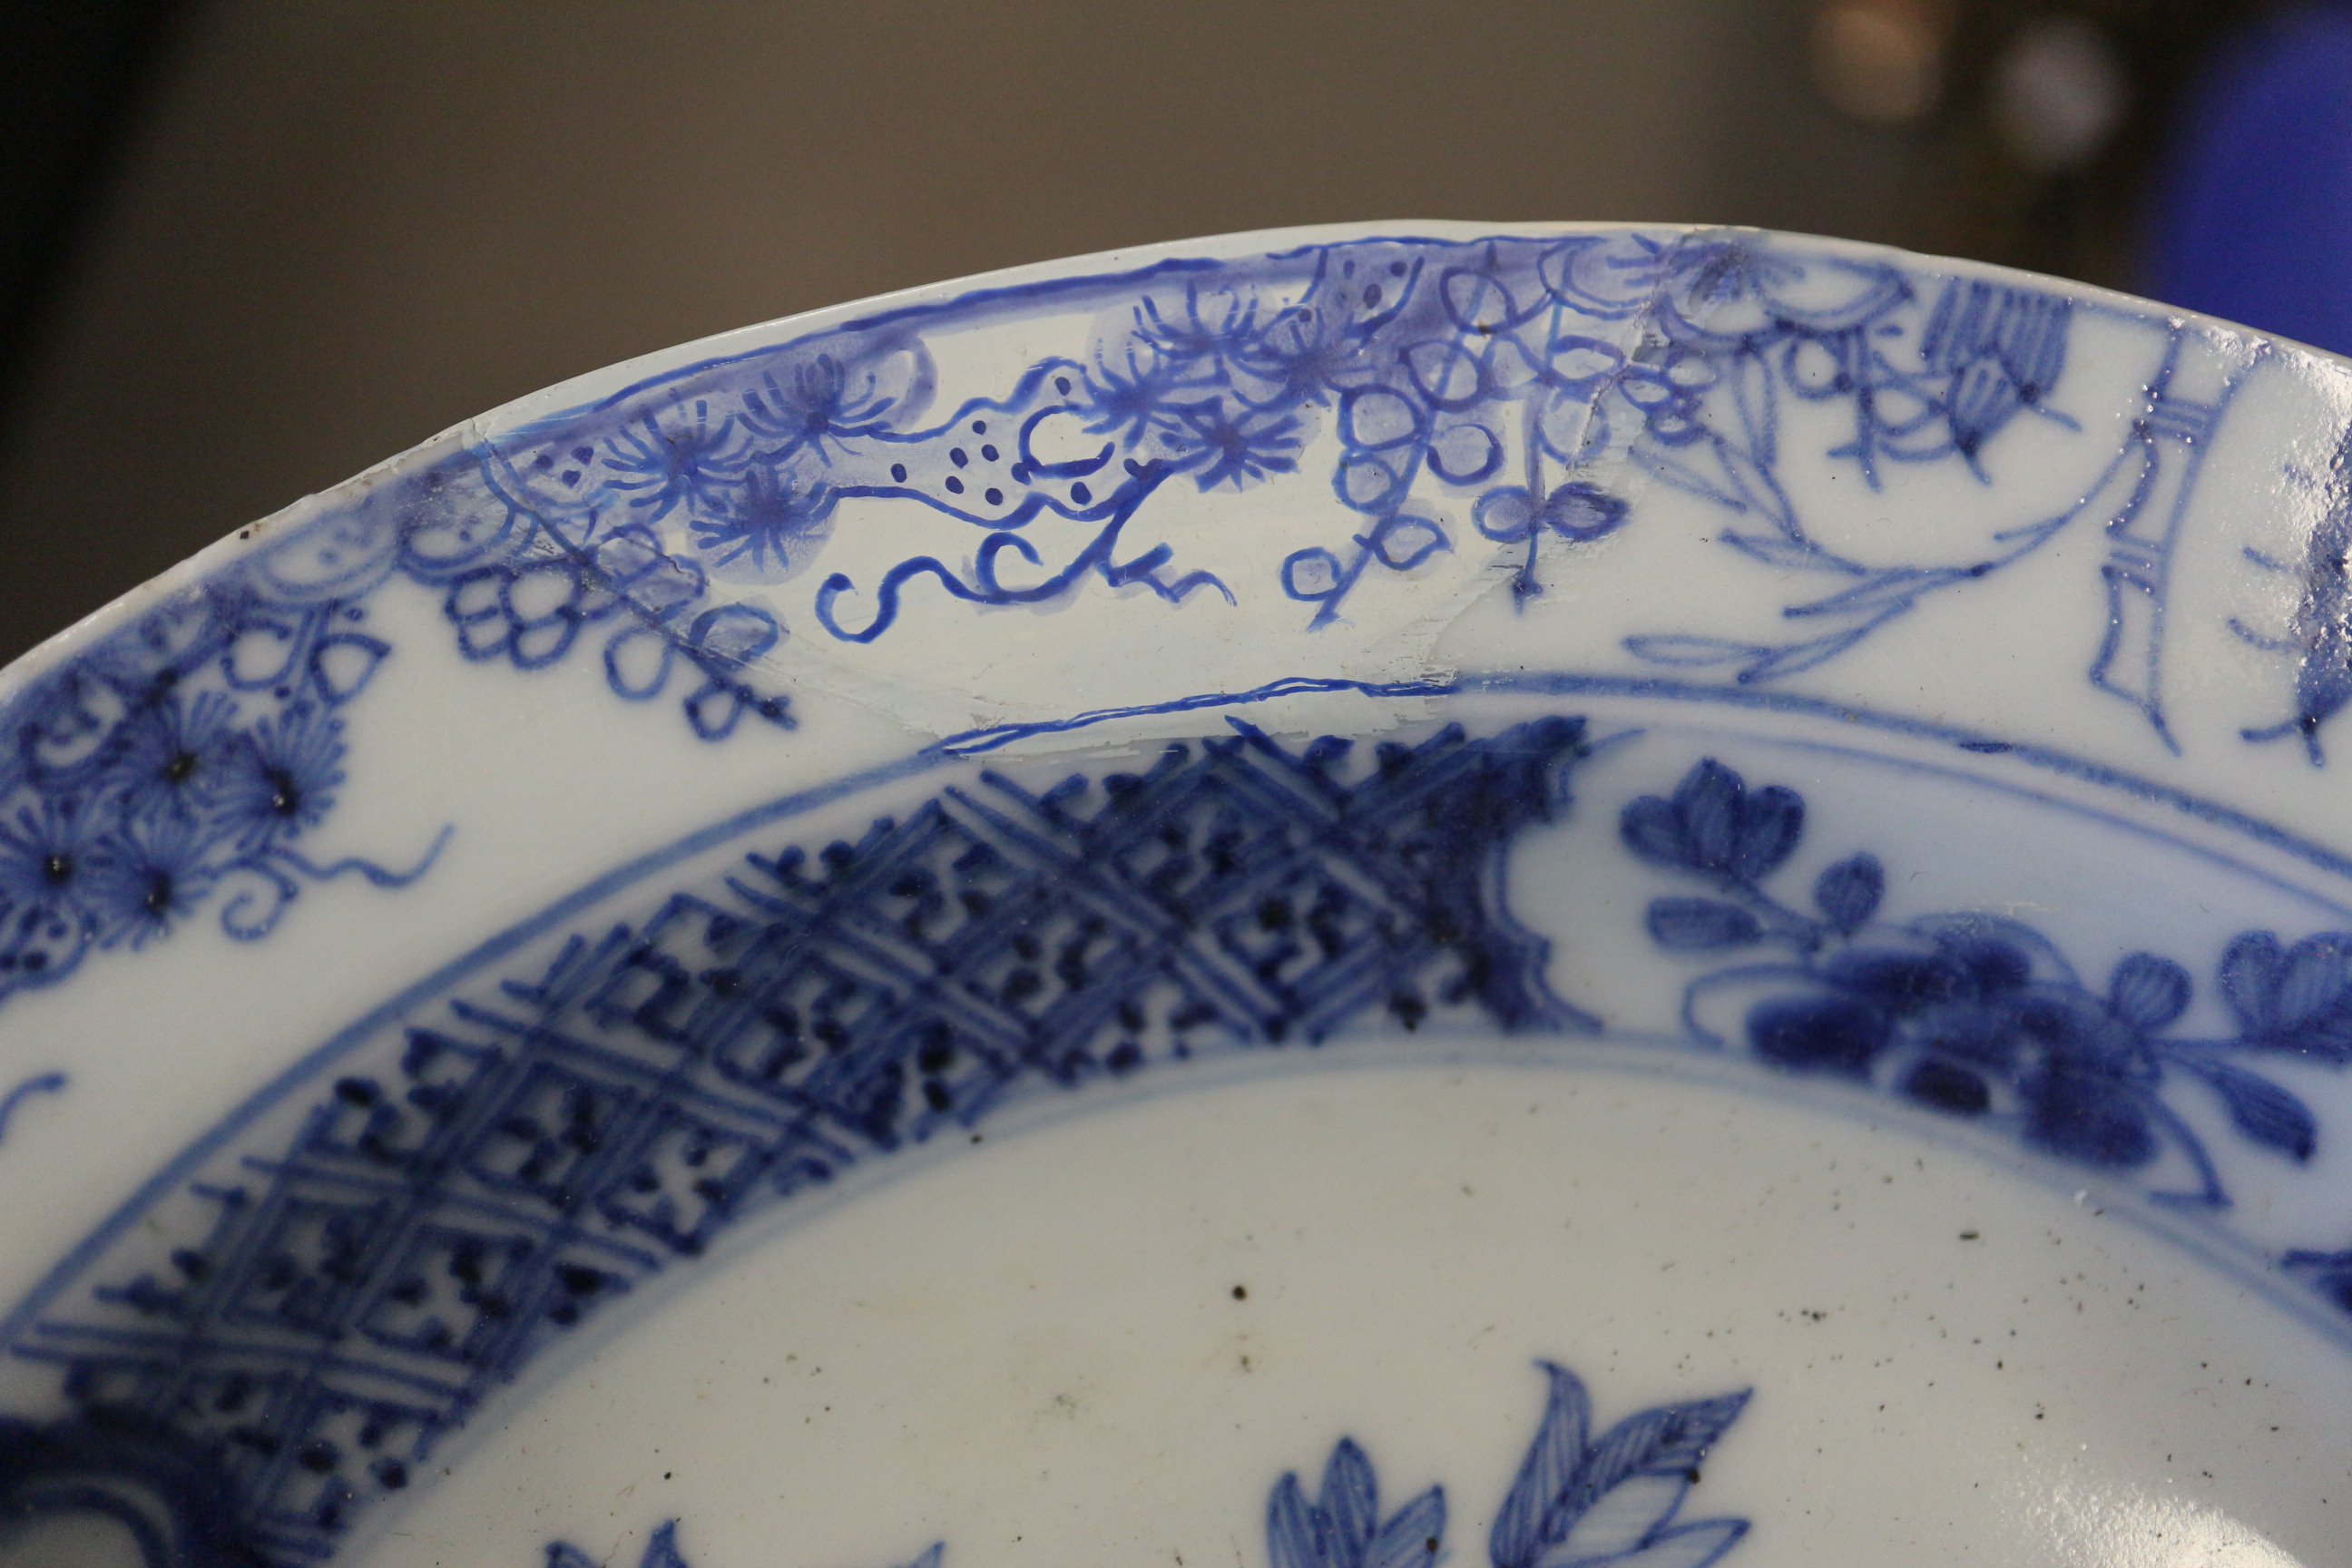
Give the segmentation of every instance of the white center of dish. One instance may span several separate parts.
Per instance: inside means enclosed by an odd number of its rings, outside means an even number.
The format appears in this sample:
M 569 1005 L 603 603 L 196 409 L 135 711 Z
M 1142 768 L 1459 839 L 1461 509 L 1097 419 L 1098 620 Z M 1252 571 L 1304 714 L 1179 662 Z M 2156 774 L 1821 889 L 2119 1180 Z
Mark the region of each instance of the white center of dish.
M 553 1539 L 627 1568 L 666 1519 L 693 1568 L 892 1568 L 943 1540 L 949 1567 L 1265 1564 L 1267 1491 L 1289 1469 L 1313 1489 L 1335 1441 L 1353 1436 L 1380 1470 L 1383 1514 L 1433 1483 L 1447 1489 L 1446 1559 L 1475 1563 L 1544 1404 L 1538 1357 L 1571 1367 L 1591 1389 L 1596 1433 L 1635 1409 L 1753 1387 L 1748 1407 L 1707 1460 L 1683 1517 L 1751 1520 L 1726 1568 L 1874 1563 L 2143 1564 L 2321 1562 L 2352 1509 L 2343 1411 L 2352 1401 L 2352 1361 L 2224 1279 L 2134 1227 L 1959 1153 L 1730 1091 L 1612 1072 L 1385 1066 L 1158 1093 L 962 1149 L 771 1237 L 588 1352 L 473 1442 L 455 1474 L 383 1518 L 353 1555 L 384 1568 L 461 1563 L 537 1568 Z

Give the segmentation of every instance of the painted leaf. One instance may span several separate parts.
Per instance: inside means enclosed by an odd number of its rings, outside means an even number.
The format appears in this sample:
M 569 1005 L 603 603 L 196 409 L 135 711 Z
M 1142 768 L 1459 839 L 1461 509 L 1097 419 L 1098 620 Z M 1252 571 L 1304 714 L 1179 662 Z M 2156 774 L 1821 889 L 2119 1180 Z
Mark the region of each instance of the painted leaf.
M 2238 1129 L 2252 1140 L 2284 1152 L 2299 1162 L 2309 1160 L 2315 1148 L 2317 1128 L 2314 1114 L 2296 1096 L 2260 1076 L 2223 1062 L 2201 1063 L 2198 1070 L 2222 1097 Z
M 1645 443 L 1636 446 L 1633 455 L 1634 460 L 1663 482 L 1735 512 L 1745 512 L 1750 509 L 1746 501 L 1700 474 L 1691 467 Z
M 1814 543 L 1790 540 L 1773 534 L 1748 534 L 1727 529 L 1720 537 L 1723 542 L 1767 564 L 1789 570 L 1850 574 L 1855 569 Z
M 1745 662 L 1773 651 L 1765 646 L 1694 635 L 1656 635 L 1627 637 L 1623 645 L 1634 657 L 1652 663 L 1680 668 L 1706 668 Z
M 1587 1440 L 1590 1425 L 1589 1397 L 1574 1376 L 1552 1363 L 1543 1363 L 1553 1383 L 1544 1419 L 1489 1537 L 1495 1568 L 1578 1568 L 1580 1564 L 1619 1561 L 1607 1555 L 1637 1542 L 1644 1552 L 1667 1542 L 1664 1531 L 1706 1453 L 1738 1415 L 1749 1392 L 1656 1407 L 1625 1418 L 1596 1440 Z M 1591 1522 L 1591 1548 L 1568 1546 L 1589 1519 Z M 1622 1500 L 1612 1495 L 1631 1489 Z
M 1774 648 L 1759 649 L 1758 657 L 1738 672 L 1742 683 L 1761 683 L 1804 671 L 1832 659 L 1870 635 L 1884 617 L 1879 617 L 1834 634 Z
M 1608 1568 L 1704 1568 L 1718 1560 L 1743 1538 L 1748 1527 L 1745 1520 L 1720 1520 L 1696 1522 L 1661 1533 L 1651 1544 L 1636 1553 L 1615 1560 Z
M 1711 1447 L 1739 1415 L 1750 1394 L 1742 1393 L 1658 1407 L 1625 1418 L 1591 1445 L 1590 1456 L 1560 1499 L 1559 1509 L 1570 1520 L 1585 1511 L 1596 1500 L 1633 1477 L 1647 1475 L 1683 1475 L 1697 1468 Z
M 1565 1538 L 1545 1553 L 1537 1568 L 1567 1568 L 1572 1564 L 1613 1558 L 1640 1548 L 1670 1523 L 1690 1486 L 1686 1473 L 1633 1476 L 1601 1496 L 1573 1522 Z
M 1443 1489 L 1433 1487 L 1407 1505 L 1383 1527 L 1379 1523 L 1377 1479 L 1370 1459 L 1353 1439 L 1342 1439 L 1335 1447 L 1324 1473 L 1319 1499 L 1310 1503 L 1295 1473 L 1286 1474 L 1269 1498 L 1267 1519 L 1268 1551 L 1275 1568 L 1414 1568 L 1433 1557 L 1444 1523 Z
M 1489 1552 L 1495 1568 L 1533 1568 L 1546 1545 L 1550 1516 L 1583 1461 L 1590 1426 L 1590 1399 L 1582 1384 L 1572 1373 L 1556 1363 L 1540 1363 L 1550 1381 L 1547 1405 L 1534 1438 L 1490 1531 Z
M 677 1521 L 673 1520 L 664 1523 L 654 1531 L 640 1563 L 640 1568 L 690 1568 L 676 1545 Z M 935 1568 L 937 1551 L 934 1547 L 931 1564 Z
M 1886 568 L 1871 574 L 1866 580 L 1837 593 L 1797 607 L 1793 613 L 1807 616 L 1836 616 L 1907 607 L 1925 594 L 1968 579 L 1964 569 Z
M 1378 1522 L 1377 1480 L 1371 1464 L 1362 1449 L 1351 1439 L 1343 1439 L 1334 1449 L 1325 1471 L 1319 1511 L 1327 1518 L 1331 1560 L 1344 1568 L 1357 1568 Z
M 1398 1511 L 1372 1541 L 1363 1560 L 1362 1568 L 1431 1568 L 1441 1551 L 1446 1521 L 1446 1509 L 1443 1489 L 1433 1486 Z

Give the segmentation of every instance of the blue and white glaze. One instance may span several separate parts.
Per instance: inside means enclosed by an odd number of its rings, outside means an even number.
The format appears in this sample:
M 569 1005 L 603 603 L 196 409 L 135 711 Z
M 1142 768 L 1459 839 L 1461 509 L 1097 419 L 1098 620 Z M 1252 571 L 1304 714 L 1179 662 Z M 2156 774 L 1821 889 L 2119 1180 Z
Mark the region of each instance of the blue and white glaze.
M 1668 888 L 1628 917 L 1658 950 L 1710 966 L 1687 980 L 1654 966 L 1649 1016 L 1680 1016 L 1683 1038 L 1648 1037 L 1659 1053 L 1744 1053 L 1768 1073 L 1854 1081 L 2202 1218 L 2210 1244 L 2243 1254 L 2263 1243 L 2234 1224 L 2231 1190 L 2308 1163 L 2329 1134 L 2310 1104 L 2256 1068 L 2265 1059 L 2340 1065 L 2352 986 L 2352 936 L 2331 930 L 2236 932 L 2209 959 L 2237 1031 L 2207 1040 L 2175 1030 L 2195 982 L 2177 961 L 2135 951 L 2094 991 L 2051 941 L 2019 920 L 1942 909 L 1912 879 L 1900 921 L 1886 918 L 1887 850 L 1848 853 L 1814 879 L 1808 909 L 1770 890 L 1807 832 L 1803 797 L 1704 757 L 1593 822 L 1574 798 L 1596 741 L 1583 716 L 1551 712 L 1474 737 L 1459 726 L 1367 749 L 1327 738 L 1291 751 L 1249 723 L 1099 774 L 941 762 L 889 790 L 903 803 L 849 838 L 738 850 L 693 881 L 645 887 L 534 942 L 536 959 L 499 963 L 332 1044 L 299 1079 L 113 1222 L 9 1323 L 16 1364 L 73 1415 L 6 1431 L 19 1487 L 116 1443 L 127 1479 L 191 1472 L 227 1505 L 189 1523 L 280 1563 L 311 1561 L 413 1475 L 529 1363 L 667 1270 L 690 1268 L 745 1219 L 817 1196 L 858 1167 L 981 1128 L 1025 1102 L 1262 1050 L 1332 1049 L 1391 1033 L 1531 1040 L 1643 1037 L 1641 998 L 1559 995 L 1549 977 L 1554 946 L 1591 940 L 1590 928 L 1537 929 L 1511 894 L 1510 852 L 1529 831 L 1637 864 Z M 2352 1307 L 2334 1233 L 2269 1250 L 2273 1294 L 2299 1296 L 2352 1343 Z M 2202 1094 L 2226 1111 L 2230 1141 L 2218 1146 L 2189 1120 Z M 1622 731 L 1601 740 L 1619 765 L 1660 747 Z
M 1460 240 L 1364 239 L 1022 283 L 871 312 L 776 343 L 654 374 L 577 409 L 460 432 L 257 534 L 244 550 L 25 681 L 8 700 L 0 784 L 0 992 L 57 983 L 93 947 L 142 946 L 208 907 L 234 938 L 266 936 L 304 882 L 353 869 L 389 888 L 425 869 L 435 846 L 316 866 L 300 849 L 344 783 L 345 730 L 393 642 L 368 619 L 386 595 L 425 593 L 465 660 L 539 672 L 581 656 L 623 701 L 673 703 L 699 742 L 795 725 L 787 637 L 856 648 L 911 617 L 958 642 L 977 615 L 1097 596 L 1127 623 L 1182 611 L 1192 637 L 1230 635 L 1215 606 L 1291 634 L 1262 679 L 1362 661 L 1328 634 L 1378 577 L 1444 605 L 1500 578 L 1522 605 L 1602 541 L 1638 527 L 1661 488 L 1706 521 L 1727 576 L 1722 609 L 1616 629 L 1621 662 L 1762 684 L 1835 662 L 1913 610 L 1966 595 L 2077 531 L 2104 536 L 2103 602 L 2084 604 L 2090 686 L 2130 702 L 2169 747 L 2163 673 L 2168 574 L 2201 461 L 2260 346 L 2012 279 L 1924 272 L 1889 256 L 1724 231 L 1602 232 Z M 2338 695 L 2324 530 L 2284 626 L 2237 629 L 2296 661 L 2284 726 L 2243 724 L 2248 739 L 2297 732 L 2312 750 Z M 1826 479 L 1874 497 L 1932 480 L 1961 492 L 1967 528 L 1896 557 L 1853 533 L 1853 506 L 1818 493 Z M 1202 531 L 1199 500 L 1263 490 L 1311 515 L 1318 538 L 1272 559 Z M 2137 407 L 2103 409 L 2067 370 L 2085 321 L 2139 339 Z M 940 356 L 1016 327 L 1023 341 L 1067 331 L 1068 351 L 950 376 Z M 2021 422 L 2058 441 L 2080 491 L 2002 482 Z
M 1737 1518 L 1685 1520 L 1681 1511 L 1708 1455 L 1740 1415 L 1752 1391 L 1655 1407 L 1627 1416 L 1597 1436 L 1591 1431 L 1591 1401 L 1583 1382 L 1563 1366 L 1543 1363 L 1550 1384 L 1545 1412 L 1495 1519 L 1486 1547 L 1493 1568 L 1536 1568 L 1548 1563 L 1588 1564 L 1592 1568 L 1706 1568 L 1738 1544 L 1749 1522 Z M 1446 1555 L 1447 1500 L 1443 1485 L 1433 1485 L 1383 1518 L 1374 1463 L 1352 1436 L 1335 1445 L 1311 1501 L 1295 1472 L 1286 1473 L 1271 1490 L 1265 1514 L 1265 1559 L 1274 1568 L 1428 1568 Z M 691 1568 L 677 1544 L 676 1520 L 656 1526 L 648 1538 L 637 1568 Z M 549 1543 L 543 1568 L 597 1568 L 596 1559 L 571 1542 Z M 940 1568 L 946 1549 L 942 1542 L 913 1559 L 908 1568 Z
M 88 1039 L 134 1010 L 250 1057 L 249 1097 L 156 1113 L 185 1152 L 133 1165 L 83 1156 L 71 1242 L 47 1229 L 0 1334 L 0 1511 L 104 1513 L 156 1564 L 315 1563 L 373 1531 L 525 1378 L 827 1194 L 1055 1102 L 1085 1109 L 1234 1062 L 1411 1049 L 1567 1068 L 1608 1050 L 1912 1130 L 2042 1182 L 2077 1183 L 2339 1347 L 2352 1348 L 2352 1216 L 2336 1153 L 2352 1105 L 2352 837 L 2333 815 L 2325 730 L 2350 689 L 2341 628 L 2352 381 L 2295 351 L 2085 290 L 1825 243 L 1717 231 L 1584 231 L 1223 244 L 834 312 L 494 415 L 241 537 L 15 671 L 0 695 L 0 1016 L 25 1016 L 0 1121 L 37 1093 L 82 1138 Z M 1664 1405 L 1593 1440 L 1577 1380 L 1555 1367 L 1550 1409 L 1489 1544 L 1496 1568 L 1712 1563 L 1747 1524 L 1605 1510 L 1615 1545 L 1566 1557 L 1622 1434 L 1700 1407 Z M 226 990 L 191 991 L 193 966 L 261 943 L 248 985 L 398 911 L 415 967 L 247 1042 Z M 1286 1478 L 1268 1516 L 1274 1568 L 1397 1568 L 1443 1529 L 1379 1528 L 1369 1459 L 1343 1442 L 1315 1502 Z M 523 742 L 442 772 L 403 759 L 409 816 L 382 829 L 341 805 L 405 737 L 492 731 L 508 710 L 611 739 L 541 763 Z M 2128 877 L 2066 839 L 2152 846 Z M 559 860 L 516 828 L 540 819 L 573 834 Z M 1873 805 L 1916 785 L 1950 821 Z M 625 817 L 627 855 L 580 837 Z M 670 1525 L 643 1562 L 685 1563 Z

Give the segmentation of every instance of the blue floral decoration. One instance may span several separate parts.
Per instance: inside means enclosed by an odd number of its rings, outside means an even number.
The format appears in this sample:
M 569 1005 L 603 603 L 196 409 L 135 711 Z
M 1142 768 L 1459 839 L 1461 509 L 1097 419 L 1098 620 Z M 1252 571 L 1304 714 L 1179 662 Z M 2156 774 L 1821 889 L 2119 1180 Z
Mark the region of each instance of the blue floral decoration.
M 354 872 L 381 887 L 400 887 L 422 873 L 440 848 L 438 839 L 410 867 L 397 871 L 358 858 L 320 865 L 302 852 L 302 838 L 326 817 L 344 780 L 344 725 L 320 677 L 249 696 L 236 688 L 233 651 L 213 644 L 192 660 L 184 648 L 154 668 L 70 669 L 17 732 L 14 756 L 0 754 L 0 995 L 65 980 L 92 950 L 142 947 L 172 932 L 215 900 L 222 929 L 241 941 L 266 936 L 304 884 Z M 346 645 L 314 645 L 312 652 L 331 657 Z
M 1952 462 L 1979 471 L 2000 433 L 2023 416 L 2053 419 L 2074 306 L 2030 288 L 1945 279 L 1929 301 L 1900 267 L 1733 232 L 1616 232 L 1454 241 L 1372 238 L 992 289 L 851 321 L 739 357 L 681 367 L 590 405 L 505 430 L 261 530 L 256 548 L 31 682 L 0 715 L 0 994 L 62 979 L 90 948 L 142 946 L 212 905 L 235 936 L 262 936 L 305 881 L 348 869 L 395 887 L 429 862 L 311 864 L 295 846 L 330 813 L 346 765 L 345 715 L 395 649 L 367 626 L 373 596 L 397 584 L 430 593 L 463 658 L 532 673 L 589 653 L 620 700 L 672 702 L 702 742 L 797 722 L 769 667 L 792 633 L 761 590 L 814 566 L 845 503 L 898 506 L 980 530 L 969 555 L 908 554 L 866 580 L 829 572 L 810 605 L 818 632 L 855 645 L 885 637 L 905 614 L 1053 603 L 1092 581 L 1172 602 L 1276 590 L 1329 625 L 1369 574 L 1412 572 L 1475 535 L 1511 555 L 1518 596 L 1538 593 L 1540 556 L 1582 549 L 1628 525 L 1630 504 L 1611 487 L 1626 462 L 1730 512 L 1725 543 L 1771 565 L 1843 579 L 1832 598 L 1790 614 L 1830 616 L 1840 631 L 1779 652 L 1683 633 L 1631 639 L 1639 658 L 1769 679 L 1832 658 L 1923 594 L 1991 568 L 1867 568 L 1821 547 L 1780 483 L 1779 408 L 1834 404 L 1853 432 L 1823 455 L 1874 485 L 1888 465 Z M 1327 434 L 1335 538 L 1292 552 L 1265 584 L 1179 558 L 1177 539 L 1133 537 L 1162 485 L 1237 492 L 1297 472 Z M 1039 357 L 1002 385 L 940 408 L 930 335 L 1070 312 L 1092 319 L 1074 353 Z
M 2194 991 L 2189 971 L 2168 956 L 2134 952 L 2116 963 L 2102 989 L 2087 985 L 2054 943 L 2020 921 L 1969 912 L 1935 913 L 1894 925 L 1878 920 L 1887 879 L 1881 859 L 1865 850 L 1833 863 L 1816 877 L 1807 908 L 1785 901 L 1766 886 L 1796 850 L 1805 827 L 1804 800 L 1784 785 L 1751 789 L 1737 771 L 1709 758 L 1693 767 L 1670 795 L 1638 797 L 1619 816 L 1620 839 L 1639 859 L 1701 885 L 1704 895 L 1654 898 L 1645 911 L 1646 931 L 1659 948 L 1689 954 L 1780 953 L 1713 969 L 1688 984 L 1683 1016 L 1695 1033 L 1722 1042 L 1699 1014 L 1717 994 L 1743 999 L 1742 1042 L 1757 1059 L 1783 1071 L 1853 1079 L 1942 1114 L 2005 1125 L 2036 1152 L 2119 1173 L 2152 1167 L 2168 1149 L 2186 1157 L 2200 1178 L 2194 1191 L 2157 1194 L 2170 1201 L 2226 1207 L 2230 1198 L 2203 1142 L 2166 1098 L 2174 1079 L 2191 1079 L 2217 1096 L 2243 1139 L 2298 1163 L 2310 1160 L 2320 1134 L 2317 1121 L 2301 1099 L 2245 1064 L 2266 1057 L 2342 1065 L 2352 1058 L 2352 932 L 2319 933 L 2286 946 L 2271 931 L 2242 932 L 2226 946 L 2215 981 L 2237 1028 L 2225 1038 L 2190 1038 L 2175 1032 Z

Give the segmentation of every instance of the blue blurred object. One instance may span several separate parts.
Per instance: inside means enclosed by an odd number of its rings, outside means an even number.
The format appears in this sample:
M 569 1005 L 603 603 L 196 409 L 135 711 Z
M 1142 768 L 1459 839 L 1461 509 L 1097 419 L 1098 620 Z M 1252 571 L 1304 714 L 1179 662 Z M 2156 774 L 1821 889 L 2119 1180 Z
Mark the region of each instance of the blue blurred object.
M 2192 90 L 2158 179 L 2151 211 L 2147 290 L 2159 300 L 2352 355 L 2352 5 L 2295 7 L 2266 18 L 2222 51 Z

